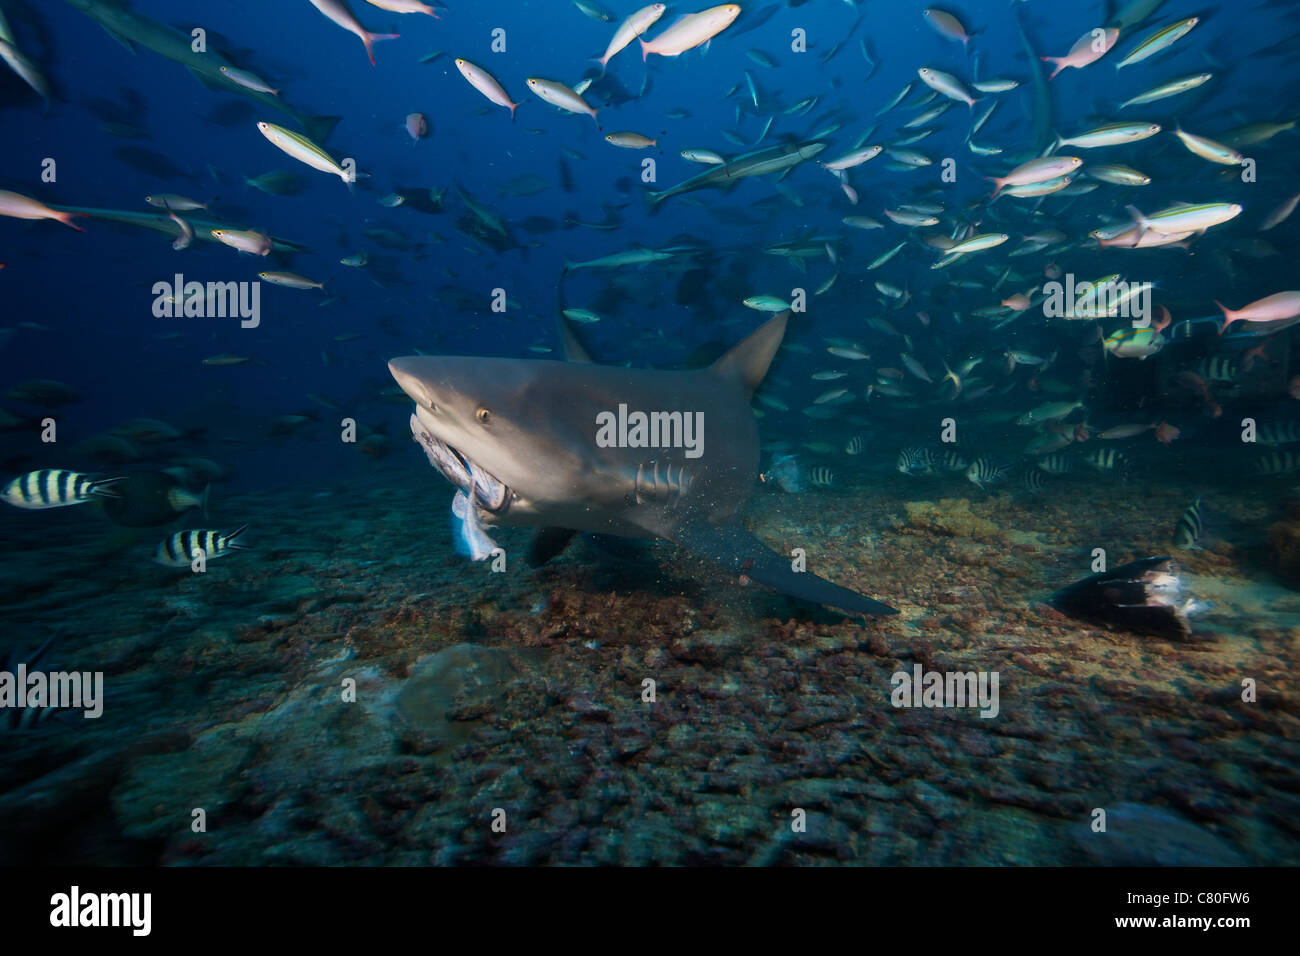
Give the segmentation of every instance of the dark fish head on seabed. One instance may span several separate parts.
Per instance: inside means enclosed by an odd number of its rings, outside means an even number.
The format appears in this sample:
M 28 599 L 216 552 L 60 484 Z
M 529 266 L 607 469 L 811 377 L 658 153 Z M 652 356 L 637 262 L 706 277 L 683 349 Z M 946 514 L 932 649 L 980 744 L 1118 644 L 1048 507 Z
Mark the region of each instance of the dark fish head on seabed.
M 1183 641 L 1193 640 L 1187 614 L 1197 609 L 1196 601 L 1182 595 L 1178 564 L 1170 556 L 1160 556 L 1135 561 L 1081 580 L 1055 593 L 1051 602 L 1057 609 L 1073 617 L 1114 626 L 1129 631 Z
M 773 458 L 768 470 L 759 477 L 765 483 L 772 483 L 787 493 L 795 494 L 802 493 L 806 488 L 805 476 L 796 455 L 787 454 Z
M 114 523 L 128 527 L 145 527 L 165 524 L 191 508 L 206 507 L 207 492 L 195 493 L 183 487 L 175 477 L 165 472 L 137 472 L 126 475 L 113 485 L 115 497 L 104 499 L 103 511 Z

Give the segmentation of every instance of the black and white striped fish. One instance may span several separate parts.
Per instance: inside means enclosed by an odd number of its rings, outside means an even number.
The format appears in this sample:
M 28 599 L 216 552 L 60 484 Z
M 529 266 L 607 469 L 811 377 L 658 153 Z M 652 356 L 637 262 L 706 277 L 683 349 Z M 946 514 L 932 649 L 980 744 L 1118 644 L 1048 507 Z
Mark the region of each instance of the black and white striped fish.
M 829 487 L 833 485 L 836 477 L 835 473 L 829 468 L 825 466 L 815 466 L 809 470 L 809 479 L 812 485 L 819 487 Z
M 954 449 L 950 447 L 931 452 L 931 461 L 936 468 L 952 472 L 964 472 L 970 464 L 967 459 Z
M 1256 440 L 1258 444 L 1269 446 L 1287 445 L 1300 442 L 1300 421 L 1289 420 L 1265 424 L 1259 428 Z
M 999 483 L 1005 479 L 1009 470 L 1008 466 L 998 464 L 986 456 L 979 456 L 970 464 L 965 473 L 968 480 L 985 490 L 990 486 Z
M 861 453 L 865 450 L 866 444 L 864 437 L 859 434 L 849 439 L 845 446 L 844 450 L 847 455 L 857 455 Z
M 1252 464 L 1253 473 L 1262 476 L 1269 476 L 1289 474 L 1300 470 L 1300 454 L 1290 451 L 1276 451 L 1270 454 L 1259 457 Z
M 1196 370 L 1205 381 L 1213 383 L 1219 383 L 1232 382 L 1237 378 L 1239 369 L 1235 363 L 1223 356 L 1214 356 L 1204 359 L 1197 364 Z
M 159 544 L 155 550 L 154 560 L 164 566 L 179 568 L 190 567 L 196 550 L 202 550 L 206 562 L 226 556 L 234 551 L 246 549 L 234 541 L 248 526 L 244 525 L 225 535 L 217 531 L 200 529 L 189 529 L 176 532 Z
M 904 449 L 899 453 L 897 460 L 897 468 L 901 473 L 916 476 L 933 474 L 935 464 L 932 450 L 921 446 L 912 446 Z
M 1058 452 L 1039 457 L 1035 462 L 1037 469 L 1052 475 L 1063 475 L 1068 473 L 1072 470 L 1073 460 L 1070 456 Z
M 0 732 L 8 731 L 21 732 L 35 731 L 45 726 L 62 708 L 48 706 L 32 705 L 30 696 L 28 706 L 0 709 Z M 0 656 L 0 672 L 15 673 L 20 664 L 24 664 L 29 674 L 39 669 L 44 655 L 56 641 L 56 636 L 50 636 L 35 651 L 25 655 L 15 647 Z
M 1087 455 L 1084 460 L 1092 467 L 1100 471 L 1123 472 L 1127 465 L 1127 458 L 1123 453 L 1111 448 L 1098 448 Z
M 1203 519 L 1201 507 L 1201 498 L 1198 497 L 1185 511 L 1177 523 L 1172 540 L 1177 547 L 1187 549 L 1191 548 L 1199 549 L 1199 542 L 1203 529 Z
M 61 469 L 42 469 L 27 473 L 11 480 L 5 487 L 0 497 L 13 506 L 28 509 L 44 509 L 82 504 L 92 501 L 96 496 L 113 497 L 113 492 L 108 486 L 121 478 L 93 479 L 82 473 Z
M 897 467 L 900 472 L 916 476 L 929 476 L 942 471 L 963 472 L 969 467 L 969 460 L 953 448 L 935 448 L 919 446 L 912 446 L 901 451 L 897 460 Z
M 1026 490 L 1032 494 L 1040 494 L 1044 489 L 1047 481 L 1046 477 L 1047 473 L 1039 467 L 1031 467 L 1024 470 L 1023 483 Z

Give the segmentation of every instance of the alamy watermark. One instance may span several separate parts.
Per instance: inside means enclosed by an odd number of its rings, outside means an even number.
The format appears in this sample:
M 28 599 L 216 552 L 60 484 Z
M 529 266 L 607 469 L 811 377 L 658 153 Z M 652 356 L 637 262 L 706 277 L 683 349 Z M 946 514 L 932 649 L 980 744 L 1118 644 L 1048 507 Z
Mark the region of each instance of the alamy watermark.
M 239 317 L 243 328 L 256 328 L 260 323 L 260 282 L 212 282 L 185 281 L 182 273 L 176 273 L 172 282 L 160 281 L 153 285 L 152 292 L 154 296 L 153 315 L 160 318 L 187 317 L 212 318 Z
M 1065 274 L 1065 282 L 1051 281 L 1043 285 L 1043 314 L 1048 318 L 1082 319 L 1105 318 L 1132 318 L 1134 328 L 1144 328 L 1150 324 L 1152 283 L 1148 282 L 1131 282 L 1116 279 L 1095 283 L 1088 281 L 1076 283 L 1073 274 Z
M 687 458 L 699 458 L 703 453 L 704 412 L 663 411 L 628 411 L 627 404 L 619 404 L 617 413 L 605 410 L 596 415 L 596 445 L 603 448 L 683 448 Z
M 996 718 L 999 712 L 999 672 L 976 671 L 958 672 L 923 671 L 922 665 L 917 663 L 910 674 L 906 671 L 895 672 L 891 677 L 891 704 L 896 708 L 926 707 L 943 708 L 980 708 L 980 718 Z
M 57 928 L 106 927 L 131 928 L 133 936 L 149 936 L 151 931 L 151 910 L 152 894 L 147 892 L 115 893 L 82 892 L 80 886 L 73 884 L 68 893 L 54 893 L 50 899 L 50 925 Z
M 0 670 L 0 708 L 33 708 L 82 709 L 84 718 L 95 719 L 103 714 L 103 672 L 28 671 L 25 663 L 19 663 L 15 671 Z

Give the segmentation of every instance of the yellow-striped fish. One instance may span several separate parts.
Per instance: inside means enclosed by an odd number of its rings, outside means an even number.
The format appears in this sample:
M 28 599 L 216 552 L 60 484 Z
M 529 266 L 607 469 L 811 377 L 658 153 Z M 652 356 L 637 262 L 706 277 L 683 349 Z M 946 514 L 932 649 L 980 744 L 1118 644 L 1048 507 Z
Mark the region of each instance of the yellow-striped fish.
M 1198 17 L 1190 17 L 1153 32 L 1116 65 L 1116 70 L 1144 60 L 1168 47 L 1185 35 L 1199 23 Z
M 592 117 L 600 128 L 596 109 L 592 107 L 578 94 L 564 84 L 556 81 L 531 76 L 526 82 L 530 90 L 541 99 L 559 108 L 572 113 L 584 113 Z
M 210 230 L 212 237 L 222 243 L 243 253 L 265 256 L 269 254 L 272 248 L 272 243 L 268 235 L 252 230 L 239 230 L 218 228 Z
M 1244 157 L 1236 150 L 1206 138 L 1185 132 L 1180 128 L 1176 128 L 1174 133 L 1189 151 L 1209 161 L 1225 165 L 1241 165 Z
M 281 271 L 264 271 L 258 273 L 259 277 L 265 281 L 288 288 L 304 290 L 309 289 L 323 289 L 324 283 L 313 280 L 291 272 Z
M 303 135 L 264 121 L 256 123 L 258 129 L 271 143 L 291 157 L 317 170 L 338 175 L 350 188 L 355 178 L 355 171 L 346 169 L 326 153 L 324 149 Z

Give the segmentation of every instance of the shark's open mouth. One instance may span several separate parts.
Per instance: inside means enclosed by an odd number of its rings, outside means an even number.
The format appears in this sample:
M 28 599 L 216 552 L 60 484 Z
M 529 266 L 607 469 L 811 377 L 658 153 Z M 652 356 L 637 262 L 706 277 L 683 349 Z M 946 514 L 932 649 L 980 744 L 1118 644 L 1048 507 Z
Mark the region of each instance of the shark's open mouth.
M 454 485 L 472 499 L 483 510 L 496 514 L 504 513 L 508 509 L 511 498 L 509 487 L 475 463 L 460 451 L 434 436 L 414 412 L 410 421 L 413 436 L 423 447 L 431 464 Z

